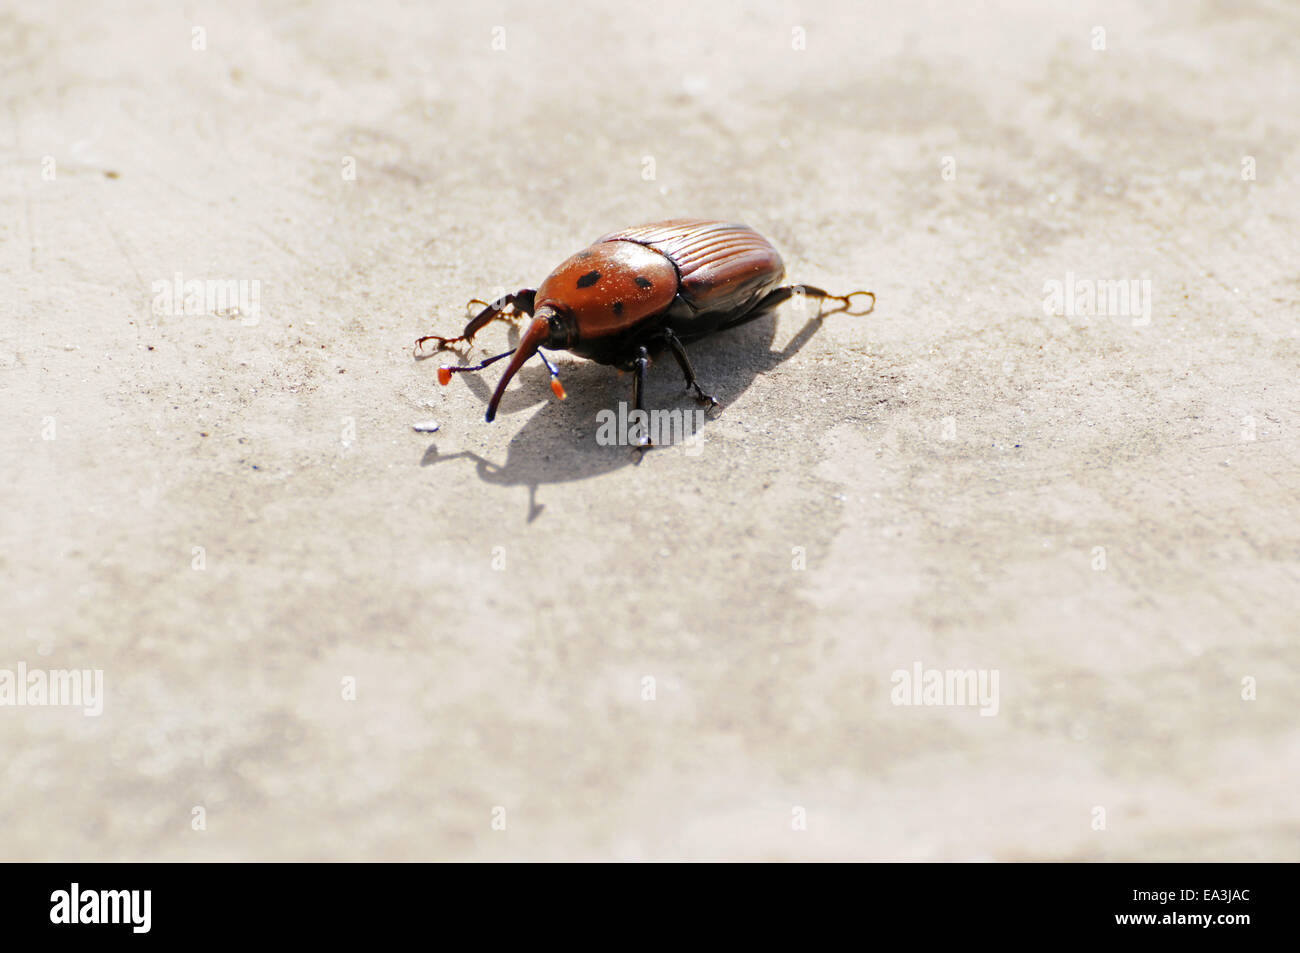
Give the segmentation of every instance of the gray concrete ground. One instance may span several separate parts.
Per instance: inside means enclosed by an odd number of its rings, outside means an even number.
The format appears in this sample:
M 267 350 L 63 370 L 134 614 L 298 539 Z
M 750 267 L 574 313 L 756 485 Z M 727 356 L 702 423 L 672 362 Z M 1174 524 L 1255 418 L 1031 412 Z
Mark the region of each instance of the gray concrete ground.
M 10 859 L 1295 859 L 1300 853 L 1298 679 L 1300 251 L 1300 11 L 1290 3 L 1114 3 L 524 4 L 19 2 L 0 11 L 4 106 L 0 124 L 0 390 L 4 399 L 1 670 L 103 670 L 103 715 L 50 706 L 0 706 L 0 856 Z M 695 348 L 696 368 L 726 406 L 697 448 L 666 447 L 644 457 L 595 443 L 597 412 L 629 397 L 626 376 L 561 355 L 568 402 L 552 399 L 540 364 L 524 368 L 491 426 L 482 411 L 498 371 L 438 388 L 435 363 L 411 361 L 415 336 L 459 327 L 467 300 L 535 284 L 560 260 L 611 228 L 682 215 L 741 219 L 774 239 L 793 279 L 880 295 L 870 318 L 830 317 L 811 335 L 795 309 Z M 895 672 L 922 668 L 997 673 L 996 715 L 965 705 L 898 705 Z M 250 299 L 186 313 L 154 287 L 180 280 L 243 282 Z M 651 406 L 689 408 L 675 366 L 652 368 Z

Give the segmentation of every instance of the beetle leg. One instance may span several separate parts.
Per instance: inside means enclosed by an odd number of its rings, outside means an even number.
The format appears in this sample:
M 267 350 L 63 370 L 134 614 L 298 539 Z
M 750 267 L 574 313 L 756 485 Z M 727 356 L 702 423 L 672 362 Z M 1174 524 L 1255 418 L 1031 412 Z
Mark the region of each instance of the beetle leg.
M 841 307 L 823 313 L 828 314 L 844 312 L 857 316 L 869 314 L 875 307 L 875 293 L 868 291 L 854 291 L 842 296 L 832 294 L 822 289 L 807 285 L 792 285 L 775 289 L 767 295 L 755 306 L 755 310 L 766 310 L 795 296 L 804 296 L 839 302 Z M 870 304 L 865 306 L 866 310 L 852 312 L 850 301 L 857 296 L 870 297 Z M 823 315 L 819 302 L 819 315 Z
M 638 355 L 634 361 L 633 394 L 633 402 L 634 410 L 641 411 L 644 419 L 644 393 L 647 369 L 649 364 L 649 355 L 646 347 L 642 346 L 638 348 Z M 651 447 L 652 443 L 647 432 L 641 432 L 636 439 L 636 449 L 643 450 Z
M 840 302 L 840 307 L 823 313 L 830 314 L 843 312 L 856 316 L 861 316 L 869 314 L 874 310 L 876 295 L 870 291 L 857 290 L 844 295 L 834 295 L 827 292 L 822 289 L 806 285 L 789 286 L 790 296 L 801 294 L 825 300 Z M 870 304 L 864 304 L 865 310 L 856 311 L 852 310 L 851 300 L 857 296 L 870 297 Z M 823 314 L 819 305 L 819 315 Z M 780 291 L 787 289 L 776 289 Z
M 870 313 L 874 310 L 875 296 L 871 291 L 854 291 L 842 296 L 833 295 L 823 289 L 806 285 L 794 285 L 777 288 L 770 292 L 744 313 L 714 329 L 714 333 L 734 328 L 759 318 L 776 306 L 798 295 L 840 302 L 841 306 L 831 311 L 823 312 L 819 311 L 814 320 L 830 314 L 845 312 L 854 316 L 862 316 Z M 852 299 L 858 296 L 870 297 L 870 301 L 865 310 L 858 311 L 850 310 Z
M 679 338 L 669 329 L 665 328 L 664 333 L 666 341 L 685 377 L 687 388 L 694 391 L 696 400 L 703 404 L 708 404 L 710 409 L 718 407 L 718 401 L 711 395 L 705 393 L 699 384 L 694 370 L 684 346 Z
M 444 350 L 455 344 L 463 342 L 468 344 L 483 327 L 495 320 L 511 320 L 521 314 L 529 315 L 533 314 L 536 291 L 532 289 L 523 289 L 512 294 L 507 294 L 496 302 L 489 304 L 474 298 L 467 307 L 477 304 L 485 304 L 484 308 L 467 323 L 461 335 L 451 338 L 431 335 L 422 337 L 415 342 L 414 353 L 417 360 L 429 355 L 422 355 L 422 345 L 427 341 L 437 341 L 436 351 Z

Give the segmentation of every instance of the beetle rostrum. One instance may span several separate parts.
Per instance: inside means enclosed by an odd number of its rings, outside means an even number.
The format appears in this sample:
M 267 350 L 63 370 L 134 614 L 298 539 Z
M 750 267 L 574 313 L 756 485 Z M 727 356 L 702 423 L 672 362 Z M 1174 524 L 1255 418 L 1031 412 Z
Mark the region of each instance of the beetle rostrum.
M 718 402 L 701 388 L 686 351 L 687 344 L 752 321 L 797 294 L 839 303 L 830 313 L 868 314 L 874 309 L 875 293 L 857 290 L 841 297 L 808 285 L 781 285 L 785 272 L 781 257 L 767 240 L 746 225 L 711 220 L 675 219 L 612 232 L 562 263 L 535 289 L 523 289 L 484 306 L 457 337 L 423 336 L 415 342 L 416 357 L 421 359 L 424 342 L 435 341 L 437 351 L 468 342 L 489 322 L 532 316 L 517 347 L 472 365 L 440 366 L 439 382 L 446 386 L 454 373 L 479 371 L 502 359 L 511 358 L 490 400 L 485 419 L 492 422 L 507 384 L 525 362 L 538 355 L 551 373 L 551 388 L 560 400 L 566 396 L 555 368 L 541 349 L 566 350 L 591 360 L 633 372 L 633 406 L 642 411 L 645 378 L 650 359 L 667 347 L 683 372 L 687 387 L 700 402 L 715 407 Z M 852 298 L 862 296 L 861 310 L 853 310 Z

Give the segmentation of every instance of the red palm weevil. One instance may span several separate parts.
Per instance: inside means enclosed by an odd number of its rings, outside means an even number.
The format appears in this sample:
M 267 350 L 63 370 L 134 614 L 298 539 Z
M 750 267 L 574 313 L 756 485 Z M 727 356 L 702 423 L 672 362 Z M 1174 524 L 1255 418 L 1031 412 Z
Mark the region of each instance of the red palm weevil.
M 485 420 L 492 421 L 509 380 L 536 353 L 550 372 L 552 389 L 559 399 L 566 397 L 555 368 L 540 349 L 564 349 L 597 362 L 633 372 L 633 405 L 642 411 L 645 376 L 650 359 L 667 347 L 685 375 L 686 385 L 700 402 L 716 407 L 717 401 L 700 388 L 684 345 L 749 322 L 797 294 L 840 302 L 841 307 L 828 313 L 870 314 L 876 295 L 866 290 L 838 296 L 808 285 L 780 286 L 785 266 L 772 244 L 748 226 L 720 221 L 677 219 L 611 232 L 559 265 L 537 289 L 520 290 L 484 306 L 457 337 L 424 336 L 417 340 L 414 351 L 419 359 L 424 342 L 437 341 L 437 351 L 471 340 L 491 320 L 533 316 L 517 347 L 473 365 L 439 367 L 439 383 L 448 384 L 453 373 L 477 371 L 513 355 L 489 403 Z M 849 310 L 852 297 L 870 297 L 863 311 Z

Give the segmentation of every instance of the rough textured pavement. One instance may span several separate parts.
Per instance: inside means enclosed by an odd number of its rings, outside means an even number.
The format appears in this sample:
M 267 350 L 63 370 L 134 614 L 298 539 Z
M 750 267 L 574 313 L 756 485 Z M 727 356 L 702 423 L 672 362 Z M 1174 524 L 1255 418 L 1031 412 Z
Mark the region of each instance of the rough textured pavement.
M 563 4 L 545 13 L 510 4 L 215 4 L 16 2 L 0 11 L 0 392 L 3 396 L 0 668 L 103 670 L 103 715 L 60 707 L 0 706 L 0 856 L 9 859 L 812 859 L 1296 859 L 1300 854 L 1298 673 L 1300 254 L 1300 11 L 1288 3 Z M 870 318 L 829 317 L 815 329 L 794 309 L 693 349 L 697 370 L 726 407 L 697 446 L 633 453 L 595 444 L 596 413 L 629 398 L 628 377 L 560 354 L 568 401 L 555 402 L 537 361 L 522 370 L 491 426 L 482 413 L 498 370 L 438 388 L 435 363 L 411 360 L 416 335 L 459 328 L 466 300 L 529 286 L 600 233 L 681 214 L 740 219 L 774 239 L 794 280 L 879 294 Z M 896 671 L 995 671 L 997 708 L 897 705 Z M 169 306 L 154 285 L 181 277 L 258 289 L 243 309 Z M 675 365 L 652 368 L 650 406 L 690 408 Z M 494 354 L 509 334 L 498 324 L 481 341 Z

